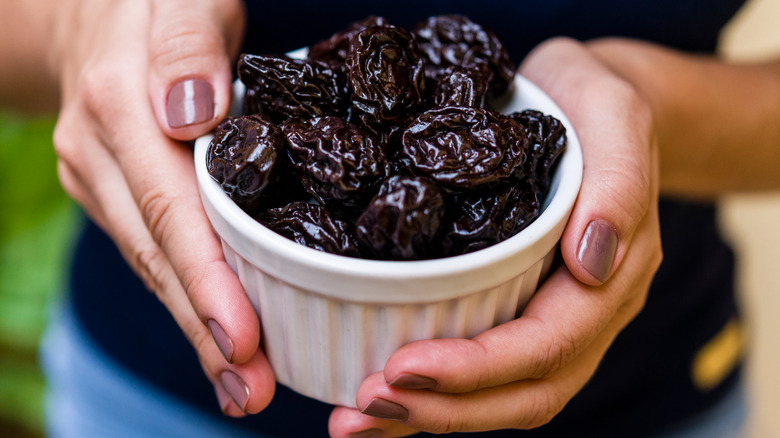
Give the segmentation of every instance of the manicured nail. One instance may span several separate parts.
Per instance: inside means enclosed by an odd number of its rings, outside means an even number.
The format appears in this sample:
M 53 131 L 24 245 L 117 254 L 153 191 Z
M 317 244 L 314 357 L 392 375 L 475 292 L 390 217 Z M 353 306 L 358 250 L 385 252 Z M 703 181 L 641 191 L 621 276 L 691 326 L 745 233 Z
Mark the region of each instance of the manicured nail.
M 222 354 L 229 363 L 232 363 L 233 346 L 232 342 L 224 330 L 219 323 L 212 319 L 209 319 L 207 323 L 214 340 Z
M 373 398 L 371 401 L 361 412 L 367 415 L 379 418 L 403 421 L 408 420 L 409 413 L 407 409 L 401 405 L 390 401 L 379 398 Z
M 431 389 L 437 386 L 437 381 L 429 377 L 413 374 L 401 374 L 389 384 L 390 385 L 407 389 Z
M 352 433 L 348 435 L 348 438 L 379 438 L 382 433 L 382 429 L 372 428 L 361 431 Z
M 231 371 L 222 371 L 221 378 L 222 382 L 225 389 L 239 408 L 244 412 L 249 396 L 249 389 L 241 378 L 236 374 Z
M 615 228 L 607 222 L 602 220 L 594 220 L 589 223 L 580 242 L 577 257 L 580 264 L 597 279 L 604 283 L 607 279 L 616 253 L 618 242 L 618 237 Z
M 173 128 L 182 127 L 210 120 L 214 115 L 214 91 L 210 83 L 199 79 L 187 79 L 176 84 L 170 89 L 167 99 L 167 118 L 169 126 Z

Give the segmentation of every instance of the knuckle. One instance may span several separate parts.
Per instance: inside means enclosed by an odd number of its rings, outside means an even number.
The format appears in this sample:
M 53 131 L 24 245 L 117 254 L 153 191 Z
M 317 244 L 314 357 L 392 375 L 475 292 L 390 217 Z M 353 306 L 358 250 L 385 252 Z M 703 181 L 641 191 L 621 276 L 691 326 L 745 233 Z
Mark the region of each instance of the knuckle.
M 554 386 L 547 390 L 542 391 L 535 396 L 531 408 L 520 427 L 531 429 L 540 427 L 547 424 L 562 410 L 565 405 L 567 400 Z
M 164 66 L 176 66 L 177 70 L 188 71 L 197 70 L 202 67 L 205 61 L 210 67 L 212 63 L 205 54 L 219 53 L 225 50 L 225 39 L 218 30 L 214 28 L 213 24 L 191 18 L 183 17 L 160 24 L 154 36 L 156 44 L 152 44 L 153 49 L 150 60 L 153 65 Z
M 540 356 L 537 362 L 537 368 L 532 375 L 542 378 L 549 376 L 558 371 L 570 362 L 578 353 L 575 342 L 567 338 L 562 339 L 552 338 L 547 344 L 547 349 L 540 349 Z
M 443 417 L 435 419 L 429 426 L 425 428 L 428 432 L 435 434 L 449 434 L 463 430 L 463 425 L 461 416 L 444 415 Z
M 153 188 L 145 191 L 141 196 L 139 202 L 140 211 L 155 242 L 162 243 L 165 237 L 171 219 L 174 199 L 164 191 L 157 188 Z
M 164 285 L 165 266 L 167 262 L 162 252 L 155 246 L 146 246 L 135 251 L 132 262 L 135 269 L 145 286 L 163 300 L 163 296 L 165 290 Z

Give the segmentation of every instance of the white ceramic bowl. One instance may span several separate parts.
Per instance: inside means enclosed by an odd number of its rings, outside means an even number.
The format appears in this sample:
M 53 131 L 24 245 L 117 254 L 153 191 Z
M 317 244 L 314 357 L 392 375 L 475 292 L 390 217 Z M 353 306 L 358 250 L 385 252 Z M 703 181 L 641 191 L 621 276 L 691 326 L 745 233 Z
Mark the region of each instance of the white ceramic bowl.
M 211 136 L 200 137 L 195 143 L 195 163 L 202 200 L 210 221 L 221 240 L 226 260 L 236 273 L 260 316 L 265 350 L 279 382 L 304 395 L 329 403 L 354 407 L 357 389 L 366 376 L 382 369 L 389 356 L 402 345 L 416 340 L 449 337 L 471 337 L 492 327 L 516 318 L 533 294 L 548 269 L 578 193 L 582 175 L 582 156 L 579 142 L 569 121 L 557 105 L 535 85 L 518 75 L 511 95 L 500 110 L 507 112 L 531 108 L 553 115 L 562 121 L 568 132 L 568 148 L 561 158 L 542 214 L 524 230 L 506 241 L 473 253 L 442 259 L 418 261 L 378 261 L 352 258 L 325 253 L 295 243 L 262 226 L 234 204 L 207 172 L 206 155 Z M 237 96 L 244 96 L 240 82 L 236 91 Z

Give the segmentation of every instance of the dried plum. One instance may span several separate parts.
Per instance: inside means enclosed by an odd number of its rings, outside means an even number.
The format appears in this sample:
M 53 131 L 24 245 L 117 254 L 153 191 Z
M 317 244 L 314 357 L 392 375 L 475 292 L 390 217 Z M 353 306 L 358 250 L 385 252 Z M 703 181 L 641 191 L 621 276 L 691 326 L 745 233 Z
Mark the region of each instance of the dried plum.
M 515 69 L 507 51 L 503 44 L 493 31 L 480 25 L 461 15 L 452 14 L 431 17 L 417 25 L 412 31 L 426 62 L 426 75 L 434 83 L 445 69 L 452 65 L 460 65 L 470 67 L 482 64 L 487 66 L 493 74 L 490 86 L 490 92 L 497 96 L 506 92 L 512 84 Z
M 275 232 L 299 244 L 325 252 L 353 257 L 361 257 L 354 234 L 354 228 L 347 222 L 339 219 L 332 215 L 328 210 L 321 206 L 300 201 L 294 201 L 282 207 L 268 209 L 255 216 L 256 220 Z
M 279 123 L 291 117 L 314 117 L 326 115 L 346 115 L 349 103 L 344 72 L 320 62 L 292 59 L 284 57 L 243 54 L 238 63 L 238 76 L 246 86 L 246 94 L 244 100 L 244 114 L 264 113 L 269 115 L 274 122 Z
M 379 191 L 356 221 L 356 229 L 357 239 L 370 256 L 380 259 L 391 260 L 413 260 L 437 257 L 437 246 L 433 244 L 437 240 L 445 210 L 444 196 L 434 182 L 425 178 L 401 176 L 397 175 L 389 178 L 381 186 Z
M 357 116 L 368 129 L 382 131 L 385 127 L 402 125 L 412 116 L 421 109 L 425 101 L 425 77 L 422 57 L 410 33 L 401 27 L 389 26 L 371 26 L 357 33 L 351 40 L 346 63 L 349 70 L 348 81 L 351 91 L 352 104 Z
M 305 189 L 321 204 L 343 210 L 363 208 L 386 174 L 386 159 L 382 147 L 374 141 L 370 135 L 357 126 L 335 116 L 328 116 L 312 119 L 290 119 L 283 126 L 283 131 L 287 138 L 289 158 L 300 177 Z
M 345 63 L 349 49 L 350 40 L 358 33 L 368 27 L 389 25 L 388 21 L 382 17 L 370 16 L 362 20 L 352 23 L 348 28 L 334 34 L 329 38 L 314 44 L 309 48 L 308 55 L 309 59 L 317 60 L 328 64 L 336 68 L 340 68 L 345 67 Z
M 458 65 L 454 65 L 446 68 L 443 73 L 438 79 L 433 94 L 432 101 L 435 106 L 456 106 L 483 107 L 488 88 L 488 84 L 491 73 L 482 67 L 466 67 Z
M 281 130 L 266 116 L 258 114 L 225 119 L 216 129 L 207 154 L 207 167 L 210 174 L 221 186 L 226 193 L 244 210 L 251 212 L 270 200 L 275 198 L 275 194 L 269 194 L 269 190 L 279 174 L 285 145 L 285 138 Z
M 529 150 L 526 173 L 531 179 L 536 191 L 540 195 L 547 192 L 552 176 L 552 170 L 557 160 L 566 148 L 567 144 L 566 130 L 564 125 L 556 118 L 536 110 L 526 110 L 509 115 L 523 125 L 529 138 Z
M 404 132 L 402 140 L 401 160 L 414 174 L 427 176 L 443 186 L 458 189 L 472 189 L 478 186 L 497 182 L 507 178 L 521 179 L 528 146 L 528 140 L 523 126 L 507 116 L 487 109 L 466 107 L 444 107 L 430 110 L 419 115 Z
M 495 244 L 515 235 L 537 218 L 540 213 L 540 203 L 534 191 L 529 186 L 516 184 L 504 187 L 496 191 L 472 193 L 458 200 L 448 212 L 448 223 L 443 233 L 442 246 L 444 256 L 453 256 L 478 250 Z

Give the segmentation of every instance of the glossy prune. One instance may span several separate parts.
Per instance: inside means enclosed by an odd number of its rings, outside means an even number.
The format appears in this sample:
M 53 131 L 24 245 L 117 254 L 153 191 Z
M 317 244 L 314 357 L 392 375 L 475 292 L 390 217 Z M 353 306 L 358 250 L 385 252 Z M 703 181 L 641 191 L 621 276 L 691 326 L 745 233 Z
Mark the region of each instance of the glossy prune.
M 566 129 L 564 125 L 556 118 L 536 110 L 526 110 L 509 115 L 523 125 L 529 138 L 529 156 L 527 162 L 526 174 L 530 177 L 537 193 L 542 194 L 547 192 L 552 176 L 552 170 L 558 159 L 565 150 L 567 145 Z
M 308 54 L 308 58 L 323 62 L 337 68 L 345 67 L 345 62 L 348 54 L 350 42 L 353 36 L 368 27 L 389 25 L 388 21 L 382 17 L 370 16 L 362 20 L 353 23 L 347 28 L 334 34 L 329 38 L 314 44 L 309 49 Z
M 434 257 L 438 256 L 437 247 L 434 243 L 438 237 L 445 211 L 444 197 L 434 182 L 424 178 L 395 175 L 389 178 L 381 185 L 379 191 L 356 221 L 356 236 L 363 248 L 374 258 L 386 260 L 414 260 Z
M 466 67 L 457 65 L 453 65 L 445 69 L 441 76 L 437 80 L 432 99 L 434 106 L 456 106 L 483 107 L 488 88 L 490 73 L 485 68 L 477 67 Z
M 528 140 L 523 126 L 507 116 L 487 109 L 466 107 L 442 107 L 427 111 L 419 115 L 404 132 L 402 140 L 401 161 L 413 174 L 427 176 L 443 186 L 456 189 L 470 189 L 510 178 L 521 179 L 528 146 Z
M 291 117 L 314 117 L 326 115 L 346 115 L 349 103 L 344 72 L 319 62 L 293 59 L 283 56 L 279 57 L 243 54 L 238 63 L 238 76 L 247 88 L 244 100 L 244 114 L 263 113 L 268 114 L 274 122 L 279 123 Z
M 269 190 L 279 175 L 285 146 L 285 138 L 281 130 L 266 115 L 257 114 L 235 118 L 231 117 L 223 121 L 216 129 L 207 154 L 207 167 L 210 174 L 221 186 L 226 193 L 244 210 L 251 212 L 275 197 Z
M 321 204 L 343 210 L 363 208 L 386 175 L 386 159 L 382 147 L 365 131 L 339 117 L 328 116 L 310 119 L 291 119 L 284 123 L 282 129 L 288 141 L 288 155 L 302 182 L 303 187 Z
M 455 202 L 448 214 L 448 223 L 443 233 L 442 246 L 444 256 L 453 256 L 478 250 L 493 245 L 517 234 L 540 215 L 540 203 L 534 191 L 526 185 L 510 185 L 494 191 L 472 193 Z
M 401 27 L 389 26 L 371 26 L 357 33 L 351 40 L 346 63 L 349 71 L 348 78 L 353 108 L 361 122 L 370 129 L 380 131 L 385 127 L 401 125 L 422 108 L 425 101 L 425 81 L 423 61 L 419 51 L 410 33 Z
M 338 219 L 322 206 L 301 201 L 294 201 L 282 207 L 268 209 L 254 216 L 256 220 L 275 232 L 299 244 L 325 252 L 353 257 L 361 257 L 354 234 L 354 229 L 348 222 Z
M 417 25 L 412 31 L 426 62 L 426 75 L 434 83 L 445 69 L 452 65 L 460 65 L 470 67 L 481 65 L 486 65 L 493 74 L 490 84 L 490 92 L 497 96 L 507 92 L 513 81 L 515 69 L 507 51 L 503 44 L 494 32 L 480 25 L 461 15 L 452 14 L 431 17 Z

